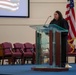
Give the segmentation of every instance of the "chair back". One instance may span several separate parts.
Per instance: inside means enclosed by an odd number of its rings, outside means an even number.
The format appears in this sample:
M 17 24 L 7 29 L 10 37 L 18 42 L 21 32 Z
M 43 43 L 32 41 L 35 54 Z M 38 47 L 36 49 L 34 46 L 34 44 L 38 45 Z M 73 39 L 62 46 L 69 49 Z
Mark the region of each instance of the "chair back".
M 21 48 L 23 50 L 24 49 L 24 45 L 21 43 L 15 43 L 13 44 L 15 49 L 17 50 L 15 51 L 20 51 Z
M 26 52 L 30 52 L 34 51 L 34 49 L 33 44 L 29 43 L 24 43 L 24 45 Z
M 9 42 L 6 42 L 2 43 L 2 45 L 4 54 L 11 54 L 11 51 L 9 50 L 12 50 L 12 44 Z

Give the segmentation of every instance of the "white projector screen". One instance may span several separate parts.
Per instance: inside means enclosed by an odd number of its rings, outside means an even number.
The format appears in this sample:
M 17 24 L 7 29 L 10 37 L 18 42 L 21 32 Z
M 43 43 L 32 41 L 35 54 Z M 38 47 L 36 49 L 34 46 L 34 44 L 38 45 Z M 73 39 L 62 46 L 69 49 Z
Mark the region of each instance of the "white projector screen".
M 0 17 L 24 17 L 28 18 L 29 16 L 29 0 L 0 0 Z

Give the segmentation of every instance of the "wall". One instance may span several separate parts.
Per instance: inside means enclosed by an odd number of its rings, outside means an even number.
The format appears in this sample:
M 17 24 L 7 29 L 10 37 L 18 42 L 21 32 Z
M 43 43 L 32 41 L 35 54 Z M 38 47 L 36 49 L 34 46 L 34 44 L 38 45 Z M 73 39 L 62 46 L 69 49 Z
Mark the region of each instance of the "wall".
M 34 30 L 27 26 L 27 25 L 31 25 L 44 24 L 48 16 L 51 15 L 52 16 L 47 23 L 49 23 L 49 21 L 53 18 L 53 14 L 56 10 L 60 10 L 63 14 L 64 18 L 65 16 L 66 6 L 65 8 L 66 4 L 66 1 L 68 0 L 30 0 L 30 18 L 0 18 L 0 43 L 4 42 L 5 41 L 9 41 L 13 43 L 16 42 L 23 42 L 21 43 L 28 42 L 35 43 L 35 37 L 34 33 L 35 35 L 35 30 Z M 76 0 L 75 1 L 75 6 L 76 4 Z M 76 5 L 75 8 L 76 10 Z

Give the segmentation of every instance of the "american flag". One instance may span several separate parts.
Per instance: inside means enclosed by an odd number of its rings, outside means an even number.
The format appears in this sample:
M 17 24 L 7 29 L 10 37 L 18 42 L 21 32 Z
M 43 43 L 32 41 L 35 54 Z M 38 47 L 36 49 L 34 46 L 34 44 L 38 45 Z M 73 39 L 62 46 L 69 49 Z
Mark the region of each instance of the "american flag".
M 21 0 L 0 0 L 0 9 L 5 10 L 15 11 L 19 9 L 19 1 Z
M 74 0 L 68 0 L 68 4 L 66 6 L 67 9 L 66 14 L 66 20 L 68 21 L 69 25 L 69 30 L 68 37 L 68 41 L 69 41 L 75 38 L 76 36 L 76 24 L 75 15 L 74 4 Z
M 75 16 L 74 5 L 74 1 L 72 0 L 68 0 L 68 3 L 66 7 L 67 8 L 66 15 L 66 19 L 68 20 L 69 24 L 69 39 L 75 38 L 76 36 L 76 25 Z

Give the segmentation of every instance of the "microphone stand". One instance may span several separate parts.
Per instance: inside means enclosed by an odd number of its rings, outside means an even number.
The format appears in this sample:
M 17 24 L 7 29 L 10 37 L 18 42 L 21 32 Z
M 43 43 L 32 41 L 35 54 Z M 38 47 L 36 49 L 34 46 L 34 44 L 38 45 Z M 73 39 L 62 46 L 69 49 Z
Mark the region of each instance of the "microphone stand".
M 51 16 L 49 16 L 46 20 L 43 27 L 47 27 L 46 24 L 48 20 Z

